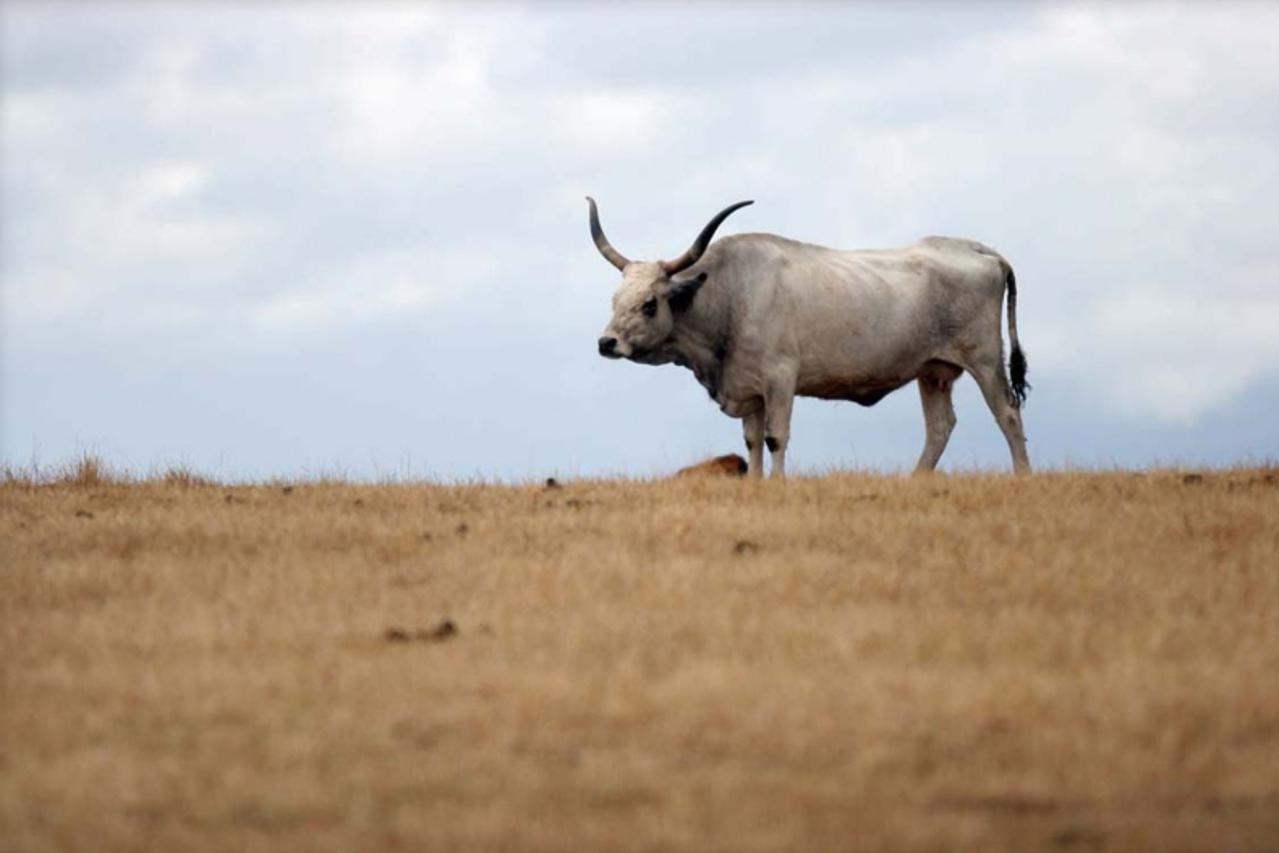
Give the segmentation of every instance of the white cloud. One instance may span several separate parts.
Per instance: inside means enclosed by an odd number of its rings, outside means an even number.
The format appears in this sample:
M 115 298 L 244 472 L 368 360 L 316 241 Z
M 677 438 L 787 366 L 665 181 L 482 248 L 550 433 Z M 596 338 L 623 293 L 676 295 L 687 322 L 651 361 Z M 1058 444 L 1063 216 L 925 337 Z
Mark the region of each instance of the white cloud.
M 652 150 L 653 146 L 661 146 L 664 138 L 686 118 L 680 111 L 680 99 L 660 90 L 611 89 L 603 91 L 579 91 L 557 95 L 546 118 L 549 129 L 573 147 L 595 152 L 608 152 L 613 155 L 633 153 L 637 150 Z
M 143 171 L 139 178 L 138 194 L 143 203 L 160 203 L 179 199 L 192 193 L 208 183 L 210 171 L 199 164 L 184 162 L 160 163 Z
M 657 257 L 679 252 L 714 211 L 742 197 L 760 202 L 725 225 L 844 246 L 893 245 L 933 232 L 976 237 L 1009 254 L 1021 282 L 1020 326 L 1040 388 L 1072 387 L 1116 423 L 1198 423 L 1279 374 L 1274 338 L 1279 219 L 1279 58 L 1271 44 L 1279 9 L 1261 5 L 883 6 L 623 8 L 576 6 L 185 7 L 178 11 L 84 4 L 6 4 L 0 74 L 0 276 L 10 363 L 25 357 L 12 341 L 45 344 L 122 335 L 233 350 L 245 335 L 320 342 L 397 320 L 501 337 L 511 350 L 541 352 L 547 335 L 589 342 L 604 318 L 612 272 L 592 253 L 581 195 L 599 197 L 609 233 L 628 254 Z M 596 387 L 595 362 L 566 363 L 551 373 L 533 359 L 515 364 L 527 386 Z M 496 369 L 478 357 L 457 370 Z
M 352 158 L 376 161 L 383 158 L 429 157 L 442 147 L 451 148 L 465 145 L 468 140 L 493 130 L 492 124 L 501 115 L 486 77 L 487 64 L 483 54 L 465 50 L 454 41 L 428 66 L 407 66 L 395 56 L 362 56 L 340 70 L 336 84 L 339 99 L 347 118 L 343 143 Z
M 1279 365 L 1279 293 L 1252 299 L 1225 294 L 1182 295 L 1164 288 L 1145 286 L 1101 300 L 1087 320 L 1087 332 L 1075 345 L 1076 356 L 1104 389 L 1112 405 L 1132 416 L 1152 415 L 1161 420 L 1185 424 L 1208 415 Z
M 318 278 L 289 284 L 280 292 L 253 305 L 249 311 L 249 326 L 256 332 L 274 335 L 315 335 L 383 320 L 410 321 L 431 309 L 457 302 L 461 294 L 451 283 L 466 276 L 478 281 L 491 279 L 498 271 L 495 261 L 489 256 L 427 250 L 395 250 L 360 254 L 339 268 Z

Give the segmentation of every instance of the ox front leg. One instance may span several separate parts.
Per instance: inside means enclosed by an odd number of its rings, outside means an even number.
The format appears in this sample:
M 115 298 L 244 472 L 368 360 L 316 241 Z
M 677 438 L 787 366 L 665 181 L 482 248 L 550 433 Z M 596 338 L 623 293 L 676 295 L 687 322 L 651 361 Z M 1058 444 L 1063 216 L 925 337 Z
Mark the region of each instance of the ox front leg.
M 777 479 L 785 477 L 785 456 L 790 434 L 790 426 L 794 396 L 794 381 L 785 384 L 779 383 L 766 392 L 764 417 L 765 421 L 765 443 L 771 455 L 771 477 Z
M 743 430 L 745 443 L 749 454 L 749 476 L 753 479 L 758 479 L 762 477 L 763 471 L 765 424 L 764 410 L 762 406 L 755 411 L 743 417 Z

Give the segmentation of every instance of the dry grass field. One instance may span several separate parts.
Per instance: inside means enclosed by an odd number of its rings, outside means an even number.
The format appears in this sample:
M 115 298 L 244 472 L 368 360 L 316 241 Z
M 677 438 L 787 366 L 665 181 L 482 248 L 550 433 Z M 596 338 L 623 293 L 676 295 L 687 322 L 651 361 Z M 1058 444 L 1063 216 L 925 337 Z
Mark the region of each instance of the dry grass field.
M 0 848 L 7 850 L 958 850 L 1279 850 L 1279 470 L 904 477 L 845 474 L 759 483 L 737 480 L 587 481 L 531 486 L 307 483 L 225 487 L 178 473 L 145 482 L 115 482 L 87 467 L 65 481 L 39 484 L 12 474 L 0 487 Z

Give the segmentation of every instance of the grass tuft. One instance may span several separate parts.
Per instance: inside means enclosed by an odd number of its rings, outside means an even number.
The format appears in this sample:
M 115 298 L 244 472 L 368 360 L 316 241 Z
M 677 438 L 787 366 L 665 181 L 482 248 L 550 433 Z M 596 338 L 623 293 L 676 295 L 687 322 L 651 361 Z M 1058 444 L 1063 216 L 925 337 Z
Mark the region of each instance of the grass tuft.
M 159 481 L 164 485 L 182 489 L 201 488 L 209 488 L 218 486 L 217 480 L 198 474 L 186 467 L 174 467 L 168 469 L 160 476 Z
M 99 457 L 87 453 L 82 455 L 54 477 L 54 484 L 61 486 L 79 488 L 89 488 L 120 484 L 124 481 L 123 477 L 114 473 Z

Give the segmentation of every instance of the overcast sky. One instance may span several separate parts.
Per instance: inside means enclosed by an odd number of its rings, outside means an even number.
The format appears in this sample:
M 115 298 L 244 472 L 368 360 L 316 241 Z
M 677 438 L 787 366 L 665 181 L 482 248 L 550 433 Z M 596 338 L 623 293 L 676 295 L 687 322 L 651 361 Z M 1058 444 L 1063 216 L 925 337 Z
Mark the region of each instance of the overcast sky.
M 629 257 L 666 258 L 683 250 L 710 216 L 736 199 L 756 199 L 719 232 L 766 231 L 843 248 L 901 246 L 929 233 L 971 237 L 998 247 L 1017 268 L 1019 325 L 1034 388 L 1025 415 L 1032 461 L 1041 466 L 1228 463 L 1279 459 L 1279 5 L 685 4 L 121 4 L 4 2 L 0 16 L 0 455 L 6 465 L 55 464 L 86 451 L 141 473 L 179 464 L 223 478 L 317 475 L 520 478 L 667 471 L 707 454 L 741 451 L 740 424 L 720 414 L 686 370 L 606 361 L 594 353 L 618 276 L 590 244 L 584 195 L 597 197 L 608 236 Z M 797 470 L 910 468 L 923 444 L 918 394 L 909 386 L 875 407 L 800 400 L 788 459 Z M 959 423 L 942 467 L 1009 469 L 1007 448 L 970 379 L 956 393 Z

